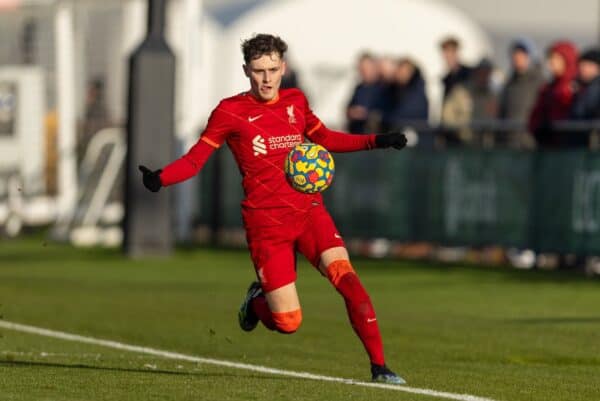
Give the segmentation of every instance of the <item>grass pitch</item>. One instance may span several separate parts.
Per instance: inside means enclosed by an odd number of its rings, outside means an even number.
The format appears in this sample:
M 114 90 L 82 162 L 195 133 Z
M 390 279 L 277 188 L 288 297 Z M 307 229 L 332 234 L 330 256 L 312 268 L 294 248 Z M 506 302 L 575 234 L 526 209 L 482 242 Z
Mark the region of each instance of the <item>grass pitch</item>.
M 304 312 L 304 324 L 296 334 L 288 337 L 259 328 L 250 334 L 239 330 L 235 316 L 248 284 L 255 277 L 246 252 L 201 249 L 179 251 L 169 260 L 128 261 L 116 251 L 74 249 L 33 238 L 0 242 L 0 315 L 8 321 L 192 355 L 368 381 L 368 359 L 349 325 L 341 298 L 322 277 L 304 262 L 300 263 L 298 287 Z M 487 397 L 497 400 L 584 401 L 600 400 L 600 283 L 557 273 L 530 272 L 392 261 L 357 260 L 353 261 L 375 305 L 384 339 L 388 364 L 409 381 L 409 386 Z M 0 400 L 401 400 L 435 400 L 439 398 L 384 390 L 282 377 L 259 373 L 172 360 L 0 329 Z

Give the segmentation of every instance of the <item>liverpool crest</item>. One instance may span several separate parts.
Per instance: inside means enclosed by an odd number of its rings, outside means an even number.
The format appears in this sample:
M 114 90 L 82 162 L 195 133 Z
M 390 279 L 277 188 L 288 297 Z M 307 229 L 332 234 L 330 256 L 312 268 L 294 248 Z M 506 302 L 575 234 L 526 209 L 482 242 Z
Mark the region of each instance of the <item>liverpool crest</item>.
M 294 124 L 296 123 L 296 119 L 294 113 L 294 105 L 291 105 L 287 107 L 288 120 L 290 124 Z

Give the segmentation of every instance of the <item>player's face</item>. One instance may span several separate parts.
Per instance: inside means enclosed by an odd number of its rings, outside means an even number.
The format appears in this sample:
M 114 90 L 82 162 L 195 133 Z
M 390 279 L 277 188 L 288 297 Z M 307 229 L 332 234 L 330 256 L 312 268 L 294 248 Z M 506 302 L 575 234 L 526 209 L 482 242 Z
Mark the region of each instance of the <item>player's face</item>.
M 281 83 L 282 77 L 285 72 L 286 65 L 277 52 L 272 53 L 263 55 L 256 59 L 252 60 L 246 65 L 244 65 L 244 72 L 250 81 L 251 87 L 251 93 L 257 98 L 263 101 L 269 101 L 273 99 L 277 96 Z

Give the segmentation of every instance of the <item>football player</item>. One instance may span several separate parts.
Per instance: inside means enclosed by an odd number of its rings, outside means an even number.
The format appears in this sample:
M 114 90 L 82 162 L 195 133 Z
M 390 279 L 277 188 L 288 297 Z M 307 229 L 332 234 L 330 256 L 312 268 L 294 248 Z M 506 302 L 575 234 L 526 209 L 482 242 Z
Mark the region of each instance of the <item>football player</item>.
M 293 333 L 300 327 L 302 319 L 301 307 L 296 288 L 296 250 L 304 255 L 321 274 L 328 279 L 344 300 L 351 325 L 363 344 L 370 359 L 372 381 L 404 385 L 404 380 L 386 366 L 382 340 L 374 308 L 368 294 L 351 263 L 343 240 L 324 204 L 320 193 L 308 194 L 294 190 L 286 180 L 283 167 L 285 157 L 294 146 L 307 140 L 321 145 L 331 152 L 349 152 L 386 148 L 403 149 L 407 139 L 402 133 L 394 132 L 385 134 L 353 135 L 330 130 L 312 113 L 305 95 L 298 89 L 280 89 L 281 81 L 286 69 L 284 57 L 288 45 L 279 37 L 268 34 L 258 34 L 242 43 L 244 60 L 243 71 L 249 82 L 250 90 L 222 100 L 211 114 L 206 127 L 196 144 L 183 156 L 159 170 L 153 171 L 141 165 L 144 185 L 152 191 L 187 180 L 198 173 L 214 150 L 227 143 L 236 160 L 242 175 L 245 198 L 242 203 L 242 214 L 249 249 L 258 280 L 250 285 L 238 314 L 240 327 L 246 331 L 254 330 L 259 321 L 268 329 L 287 334 Z

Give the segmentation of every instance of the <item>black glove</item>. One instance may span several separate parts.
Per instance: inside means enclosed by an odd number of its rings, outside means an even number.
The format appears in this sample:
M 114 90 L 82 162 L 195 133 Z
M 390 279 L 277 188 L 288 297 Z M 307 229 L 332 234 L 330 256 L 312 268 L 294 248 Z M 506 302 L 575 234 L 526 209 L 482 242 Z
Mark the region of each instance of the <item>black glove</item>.
M 143 165 L 138 165 L 139 169 L 143 174 L 143 183 L 145 187 L 149 190 L 153 192 L 158 192 L 162 186 L 161 182 L 160 177 L 161 170 L 152 171 Z
M 407 143 L 407 138 L 403 133 L 399 132 L 388 132 L 390 133 L 380 134 L 376 135 L 375 139 L 375 143 L 377 148 L 387 148 L 392 147 L 399 150 L 405 147 Z

